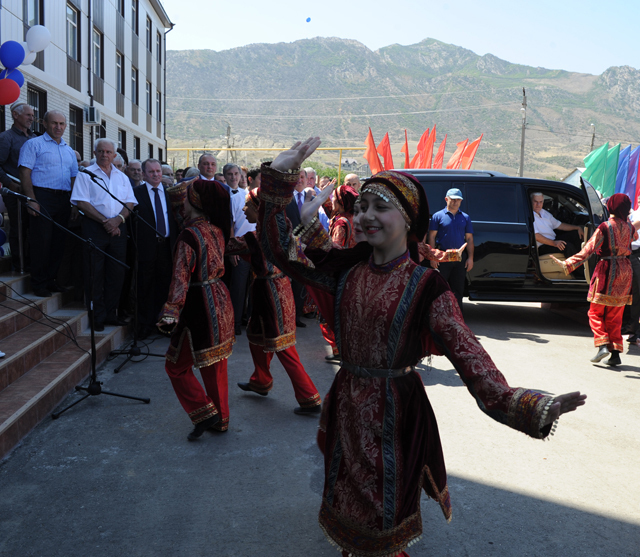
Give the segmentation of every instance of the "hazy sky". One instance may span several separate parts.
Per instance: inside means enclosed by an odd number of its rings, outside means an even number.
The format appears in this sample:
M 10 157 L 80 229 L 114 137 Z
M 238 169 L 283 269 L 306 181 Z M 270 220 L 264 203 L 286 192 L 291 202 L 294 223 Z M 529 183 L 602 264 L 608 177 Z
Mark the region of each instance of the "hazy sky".
M 212 0 L 161 0 L 175 27 L 167 36 L 167 48 L 176 50 L 193 49 L 210 49 L 219 51 L 255 43 L 292 42 L 301 39 L 317 37 L 338 37 L 358 40 L 373 50 L 392 44 L 414 44 L 426 38 L 433 38 L 469 49 L 480 55 L 491 53 L 510 62 L 600 75 L 607 67 L 627 65 L 640 69 L 640 42 L 639 38 L 640 4 L 637 0 L 621 0 L 611 5 L 601 0 L 540 0 L 527 2 L 508 0 L 434 0 L 347 1 L 325 0 L 320 2 L 273 0 L 216 1 Z

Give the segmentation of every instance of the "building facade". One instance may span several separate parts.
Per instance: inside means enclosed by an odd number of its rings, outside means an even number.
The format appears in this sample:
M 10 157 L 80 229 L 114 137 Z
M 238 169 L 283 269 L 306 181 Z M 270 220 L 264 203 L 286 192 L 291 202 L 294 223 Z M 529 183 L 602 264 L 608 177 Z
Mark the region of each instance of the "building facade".
M 28 29 L 34 25 L 44 25 L 51 33 L 51 42 L 32 65 L 19 67 L 25 78 L 19 99 L 33 106 L 36 117 L 34 131 L 43 133 L 42 118 L 47 110 L 59 110 L 67 116 L 68 123 L 64 140 L 87 160 L 91 158 L 95 140 L 100 137 L 112 139 L 127 152 L 130 159 L 157 158 L 164 161 L 166 154 L 165 125 L 165 87 L 166 33 L 171 30 L 172 24 L 159 0 L 0 0 L 0 21 L 1 43 L 10 40 L 25 42 Z M 0 131 L 13 125 L 8 106 L 0 110 Z

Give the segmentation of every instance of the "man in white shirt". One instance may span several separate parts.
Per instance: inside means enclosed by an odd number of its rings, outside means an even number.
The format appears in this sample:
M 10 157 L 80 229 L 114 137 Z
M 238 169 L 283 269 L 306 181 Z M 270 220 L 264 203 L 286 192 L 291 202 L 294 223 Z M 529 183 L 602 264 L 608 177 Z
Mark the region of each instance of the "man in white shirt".
M 583 237 L 583 227 L 576 225 L 572 225 L 561 222 L 543 208 L 544 200 L 543 194 L 539 192 L 531 193 L 531 198 L 534 214 L 534 231 L 539 255 L 562 252 L 567 259 L 579 251 L 578 248 Z
M 71 197 L 71 204 L 76 206 L 84 215 L 82 222 L 82 234 L 85 239 L 91 239 L 95 246 L 123 263 L 126 258 L 127 239 L 125 221 L 137 203 L 129 178 L 112 164 L 117 154 L 115 141 L 101 137 L 96 141 L 94 149 L 97 162 L 86 169 L 96 176 L 95 182 L 89 174 L 81 173 L 77 176 Z M 123 326 L 124 322 L 117 317 L 117 310 L 126 268 L 85 245 L 85 290 L 88 302 L 93 297 L 95 331 L 104 331 L 104 324 Z

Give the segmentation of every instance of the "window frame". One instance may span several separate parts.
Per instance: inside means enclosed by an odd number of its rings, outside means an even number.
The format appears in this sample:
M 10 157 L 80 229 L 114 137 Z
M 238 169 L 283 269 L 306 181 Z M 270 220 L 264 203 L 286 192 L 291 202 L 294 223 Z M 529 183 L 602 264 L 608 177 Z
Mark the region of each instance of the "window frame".
M 71 4 L 67 3 L 66 18 L 66 52 L 68 57 L 78 62 L 81 62 L 81 30 L 80 26 L 81 22 L 80 17 L 80 11 Z M 71 36 L 75 38 L 74 51 L 76 52 L 70 53 L 70 40 Z M 70 21 L 69 16 L 72 11 L 75 15 L 75 21 Z
M 93 26 L 92 37 L 92 50 L 93 74 L 104 80 L 104 34 L 97 28 Z M 96 36 L 98 41 L 96 44 Z
M 125 82 L 125 58 L 123 54 L 116 50 L 116 91 L 124 96 L 126 91 Z

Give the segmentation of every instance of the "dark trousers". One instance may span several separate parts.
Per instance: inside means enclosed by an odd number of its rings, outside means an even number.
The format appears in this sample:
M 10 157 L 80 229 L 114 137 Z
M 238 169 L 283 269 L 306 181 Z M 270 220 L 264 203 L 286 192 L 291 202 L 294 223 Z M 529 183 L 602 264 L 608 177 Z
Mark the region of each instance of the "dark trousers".
M 234 311 L 235 326 L 240 327 L 247 293 L 247 286 L 251 268 L 250 263 L 239 257 L 237 265 L 233 268 L 231 282 L 229 287 L 230 295 Z
M 464 292 L 466 273 L 465 263 L 467 259 L 466 251 L 462 257 L 462 261 L 458 262 L 439 262 L 438 269 L 442 276 L 448 283 L 458 302 L 460 308 L 462 311 L 462 300 Z
M 622 328 L 623 334 L 640 335 L 640 328 L 639 324 L 640 318 L 640 250 L 635 250 L 630 257 L 631 264 L 633 272 L 632 285 L 632 305 L 625 305 L 623 317 Z
M 87 300 L 87 306 L 89 306 L 89 297 L 93 296 L 94 316 L 94 323 L 99 324 L 104 324 L 106 320 L 114 320 L 118 317 L 116 312 L 125 275 L 125 268 L 96 250 L 91 250 L 86 244 L 84 248 L 85 286 L 85 293 Z M 127 243 L 126 230 L 124 223 L 120 225 L 120 236 L 112 236 L 105 231 L 103 225 L 88 218 L 84 218 L 82 224 L 82 234 L 85 239 L 91 239 L 95 246 L 113 257 L 118 261 L 124 262 L 126 257 L 126 247 Z
M 66 238 L 66 233 L 43 217 L 36 215 L 29 218 L 30 234 L 31 286 L 34 291 L 51 288 L 55 285 L 56 279 L 64 253 Z M 34 187 L 34 194 L 40 206 L 40 212 L 50 217 L 57 223 L 66 228 L 69 220 L 71 209 L 69 192 L 62 192 L 46 188 Z
M 172 256 L 168 238 L 154 245 L 154 254 L 145 253 L 144 261 L 139 261 L 138 265 L 137 282 L 138 322 L 139 330 L 147 332 L 154 331 L 158 316 L 168 296 L 172 275 Z M 154 255 L 153 259 L 147 260 L 148 255 Z
M 12 268 L 15 272 L 20 270 L 19 244 L 19 215 L 21 212 L 22 222 L 22 237 L 24 264 L 25 269 L 29 267 L 29 252 L 28 248 L 29 244 L 28 238 L 29 222 L 29 217 L 25 205 L 15 197 L 9 194 L 3 195 L 3 199 L 9 218 L 9 233 L 8 238 L 10 246 L 12 262 Z
M 556 230 L 556 240 L 560 240 L 565 242 L 565 249 L 561 251 L 556 247 L 543 244 L 538 249 L 538 254 L 541 255 L 560 252 L 564 254 L 567 259 L 579 252 L 578 246 L 581 246 L 581 241 L 577 231 L 573 230 L 569 231 Z
M 306 289 L 304 285 L 294 280 L 291 280 L 291 285 L 296 311 L 296 320 L 299 321 L 303 313 L 304 304 L 306 296 Z

